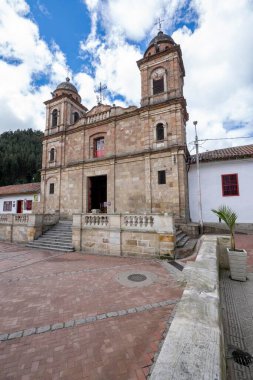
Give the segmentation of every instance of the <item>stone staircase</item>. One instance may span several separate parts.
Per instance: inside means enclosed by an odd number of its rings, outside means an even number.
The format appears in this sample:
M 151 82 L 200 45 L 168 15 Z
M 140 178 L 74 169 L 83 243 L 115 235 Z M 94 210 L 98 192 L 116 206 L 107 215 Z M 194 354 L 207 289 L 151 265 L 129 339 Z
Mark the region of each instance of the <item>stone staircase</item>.
M 72 221 L 59 221 L 57 224 L 47 231 L 36 240 L 28 243 L 27 246 L 35 248 L 70 252 L 74 251 L 72 243 Z
M 191 255 L 193 252 L 197 242 L 197 239 L 194 239 L 190 237 L 184 232 L 181 229 L 177 228 L 176 229 L 176 241 L 175 258 L 177 259 L 181 259 Z

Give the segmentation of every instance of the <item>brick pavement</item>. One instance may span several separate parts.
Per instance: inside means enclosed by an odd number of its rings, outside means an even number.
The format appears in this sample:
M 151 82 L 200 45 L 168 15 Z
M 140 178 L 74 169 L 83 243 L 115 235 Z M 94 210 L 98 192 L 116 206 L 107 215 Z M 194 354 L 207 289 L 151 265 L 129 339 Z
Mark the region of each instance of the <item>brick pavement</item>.
M 152 260 L 84 255 L 76 253 L 67 253 L 56 257 L 54 252 L 35 250 L 8 243 L 0 243 L 0 291 L 1 301 L 0 334 L 16 338 L 0 342 L 0 379 L 99 379 L 103 380 L 126 379 L 145 379 L 175 305 L 182 293 L 183 288 L 175 279 L 159 262 Z M 123 285 L 116 280 L 118 274 L 131 271 L 146 271 L 155 275 L 156 281 L 147 286 L 129 287 Z M 52 329 L 52 325 L 59 329 L 21 337 L 16 333 L 25 329 L 34 329 L 48 325 Z M 76 322 L 73 327 L 66 328 L 65 322 L 78 319 L 82 321 L 79 326 Z
M 253 380 L 253 363 L 248 367 L 239 364 L 234 361 L 231 353 L 237 348 L 241 349 L 242 351 L 247 352 L 253 356 L 253 235 L 236 235 L 236 247 L 247 249 L 248 255 L 247 269 L 248 271 L 248 280 L 245 282 L 232 281 L 229 277 L 229 271 L 221 271 L 220 287 L 221 293 L 221 301 L 225 343 L 225 349 L 227 365 L 227 380 Z

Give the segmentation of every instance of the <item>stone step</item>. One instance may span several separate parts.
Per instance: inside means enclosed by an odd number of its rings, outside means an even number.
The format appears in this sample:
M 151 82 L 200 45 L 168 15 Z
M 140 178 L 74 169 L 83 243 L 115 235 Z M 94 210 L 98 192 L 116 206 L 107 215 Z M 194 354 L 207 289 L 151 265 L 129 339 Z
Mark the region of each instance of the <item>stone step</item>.
M 73 247 L 69 248 L 63 247 L 45 246 L 39 244 L 31 243 L 33 242 L 26 244 L 26 246 L 32 248 L 30 247 L 35 248 L 49 250 L 61 251 L 68 252 L 73 252 L 74 250 L 74 248 Z
M 176 246 L 179 248 L 184 247 L 184 246 L 190 239 L 190 237 L 185 234 L 183 234 L 185 235 L 181 237 L 180 240 L 176 242 Z
M 51 231 L 47 231 L 44 235 L 49 235 L 47 236 L 51 235 L 62 236 L 66 235 L 68 236 L 72 236 L 72 231 L 67 231 L 63 232 L 65 231 L 49 230 Z
M 56 243 L 61 243 L 72 244 L 72 237 L 68 238 L 59 238 L 57 237 L 53 238 L 45 236 L 43 236 L 38 240 L 42 242 L 46 242 L 51 243 L 49 242 Z
M 61 250 L 74 250 L 72 244 L 61 244 L 45 243 L 37 240 L 37 241 L 30 242 L 26 245 L 29 246 L 31 246 L 41 248 L 43 247 L 49 249 L 53 249 L 55 248 Z
M 59 242 L 54 242 L 48 241 L 50 242 L 44 241 L 43 242 L 40 238 L 40 240 L 36 240 L 31 243 L 34 243 L 39 244 L 45 246 L 60 246 L 69 247 L 67 248 L 72 247 L 72 241 L 71 243 Z
M 174 255 L 175 259 L 182 259 L 187 257 L 194 253 L 194 249 L 195 247 L 198 240 L 199 239 L 193 239 L 189 238 L 189 239 L 185 244 L 183 247 L 176 247 Z
M 60 221 L 59 223 L 46 232 L 36 240 L 28 243 L 27 246 L 43 249 L 63 251 L 68 251 L 70 252 L 74 250 L 72 243 L 72 222 L 66 221 Z
M 72 228 L 70 227 L 54 227 L 51 229 L 49 230 L 60 231 L 72 231 Z

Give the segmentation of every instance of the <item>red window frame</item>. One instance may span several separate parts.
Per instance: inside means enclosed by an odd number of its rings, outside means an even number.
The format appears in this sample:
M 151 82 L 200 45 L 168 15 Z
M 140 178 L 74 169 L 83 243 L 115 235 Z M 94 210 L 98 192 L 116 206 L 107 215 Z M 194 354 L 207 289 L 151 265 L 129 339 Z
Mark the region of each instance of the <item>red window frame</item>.
M 95 139 L 94 140 L 94 157 L 103 157 L 104 155 L 104 150 L 105 140 L 103 136 L 99 137 Z
M 238 175 L 237 173 L 234 173 L 230 174 L 225 174 L 221 176 L 222 182 L 222 195 L 225 196 L 239 196 L 239 188 Z

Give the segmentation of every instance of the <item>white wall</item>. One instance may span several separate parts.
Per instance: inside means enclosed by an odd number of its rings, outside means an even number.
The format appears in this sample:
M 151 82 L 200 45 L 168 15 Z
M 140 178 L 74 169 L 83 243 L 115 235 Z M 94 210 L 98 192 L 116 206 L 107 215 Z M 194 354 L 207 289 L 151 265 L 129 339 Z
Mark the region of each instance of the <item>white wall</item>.
M 13 195 L 7 196 L 9 195 L 4 196 L 0 196 L 0 214 L 4 214 L 17 213 L 17 201 L 20 200 L 32 200 L 34 205 L 34 196 L 35 194 L 23 194 L 24 195 Z M 3 211 L 3 205 L 4 201 L 12 201 L 12 211 Z M 25 214 L 33 212 L 28 210 L 23 210 L 24 215 Z M 39 197 L 38 198 L 38 202 L 40 199 L 40 194 L 36 194 Z
M 253 223 L 253 159 L 241 159 L 239 160 L 219 161 L 200 163 L 200 175 L 202 202 L 202 216 L 204 222 L 218 222 L 218 218 L 210 209 L 216 209 L 221 205 L 226 205 L 232 208 L 238 215 L 237 223 Z M 192 164 L 190 168 L 188 176 L 189 182 L 189 192 L 190 214 L 191 220 L 194 222 L 199 222 L 198 203 L 198 184 L 197 179 L 196 164 Z M 223 196 L 222 191 L 221 174 L 234 174 L 238 173 L 239 192 L 239 196 Z

